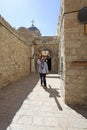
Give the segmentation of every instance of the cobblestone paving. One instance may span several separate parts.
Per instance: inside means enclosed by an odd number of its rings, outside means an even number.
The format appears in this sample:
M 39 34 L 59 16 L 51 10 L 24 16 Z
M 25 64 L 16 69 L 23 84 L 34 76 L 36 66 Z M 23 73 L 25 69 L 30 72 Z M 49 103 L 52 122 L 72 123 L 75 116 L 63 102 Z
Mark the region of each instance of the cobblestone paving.
M 85 112 L 84 115 L 80 112 L 78 112 L 65 104 L 63 100 L 63 98 L 61 94 L 61 82 L 60 78 L 57 78 L 57 75 L 52 75 L 47 77 L 47 90 L 44 89 L 40 84 L 39 78 L 37 74 L 31 74 L 30 76 L 22 79 L 6 87 L 1 89 L 0 92 L 0 130 L 87 130 L 87 110 L 83 111 Z

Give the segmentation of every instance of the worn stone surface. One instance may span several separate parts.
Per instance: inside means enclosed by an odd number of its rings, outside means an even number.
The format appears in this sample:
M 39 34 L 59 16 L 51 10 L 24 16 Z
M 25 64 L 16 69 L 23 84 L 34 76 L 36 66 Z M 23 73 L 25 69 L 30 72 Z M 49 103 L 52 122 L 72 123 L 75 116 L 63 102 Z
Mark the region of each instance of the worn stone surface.
M 37 74 L 31 74 L 31 75 L 18 81 L 13 84 L 10 85 L 5 88 L 2 88 L 0 91 L 0 130 L 87 130 L 87 108 L 82 109 L 84 108 L 79 107 L 79 109 L 73 108 L 68 106 L 64 103 L 64 99 L 61 92 L 62 92 L 61 83 L 62 82 L 60 78 L 57 77 L 59 76 L 52 74 L 47 76 L 47 90 L 44 89 L 40 84 L 39 78 Z

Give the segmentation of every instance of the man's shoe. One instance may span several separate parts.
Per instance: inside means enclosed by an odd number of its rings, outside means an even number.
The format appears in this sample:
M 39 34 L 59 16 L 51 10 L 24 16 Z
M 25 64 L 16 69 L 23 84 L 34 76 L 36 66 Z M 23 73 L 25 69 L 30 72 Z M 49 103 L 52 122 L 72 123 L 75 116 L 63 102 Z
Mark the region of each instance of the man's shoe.
M 44 86 L 44 89 L 47 89 L 47 86 Z

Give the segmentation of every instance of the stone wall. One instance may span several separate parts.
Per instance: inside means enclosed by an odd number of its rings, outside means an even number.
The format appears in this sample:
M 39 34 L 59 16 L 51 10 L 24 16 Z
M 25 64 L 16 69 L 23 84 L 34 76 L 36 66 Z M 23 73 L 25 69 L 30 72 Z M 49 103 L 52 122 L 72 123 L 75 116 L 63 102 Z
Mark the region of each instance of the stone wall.
M 65 46 L 65 39 L 64 41 L 65 35 L 63 34 L 65 34 L 64 30 L 65 32 L 64 27 L 64 15 L 63 17 L 64 13 L 64 1 L 62 1 L 64 0 L 60 1 L 60 13 L 58 21 L 58 27 L 57 32 L 59 41 L 58 54 L 58 72 L 61 76 L 61 80 L 62 78 L 61 83 L 61 92 L 64 99 L 65 99 L 65 52 L 64 54 Z
M 54 37 L 43 37 L 39 38 L 34 41 L 35 42 L 34 45 L 35 43 L 34 48 L 34 52 L 35 50 L 34 57 L 38 51 L 41 50 L 46 50 L 46 49 L 50 51 L 51 55 L 51 64 L 52 68 L 51 66 L 51 72 L 53 72 L 57 73 L 58 71 L 58 61 L 57 63 L 58 59 L 58 41 L 56 36 Z
M 61 9 L 61 13 L 59 14 L 63 14 L 60 17 L 58 26 L 58 34 L 59 34 L 60 38 L 60 49 L 61 47 L 60 54 L 60 58 L 63 57 L 63 66 L 62 73 L 65 84 L 65 101 L 67 104 L 78 105 L 76 104 L 83 105 L 87 105 L 87 84 L 87 65 L 82 63 L 84 63 L 84 61 L 87 61 L 87 35 L 84 34 L 84 24 L 81 24 L 78 19 L 77 16 L 78 16 L 78 12 L 82 7 L 87 6 L 87 0 L 76 0 L 74 3 L 73 0 L 62 0 Z M 62 38 L 60 35 L 62 33 Z M 60 65 L 61 66 L 62 66 L 61 62 Z M 59 32 L 61 31 L 61 33 L 59 33 Z
M 49 53 L 47 57 L 47 60 L 49 71 L 52 72 L 58 73 L 58 52 L 59 38 L 58 40 L 57 36 L 41 36 L 41 34 L 39 30 L 38 28 L 38 30 L 36 29 L 37 27 L 36 28 L 33 24 L 32 26 L 28 28 L 22 27 L 21 27 L 18 29 L 17 30 L 18 34 L 27 42 L 27 44 L 31 46 L 31 62 L 30 60 L 31 66 L 31 72 L 37 72 L 37 62 L 36 62 L 39 56 L 40 54 L 41 56 L 41 51 L 47 50 Z M 33 28 L 32 30 L 31 32 L 31 28 Z M 34 29 L 35 27 L 35 31 Z
M 18 79 L 22 78 L 24 76 L 28 75 L 30 72 L 30 47 L 18 36 L 16 31 L 1 17 L 0 18 L 0 88 L 9 84 L 17 80 Z

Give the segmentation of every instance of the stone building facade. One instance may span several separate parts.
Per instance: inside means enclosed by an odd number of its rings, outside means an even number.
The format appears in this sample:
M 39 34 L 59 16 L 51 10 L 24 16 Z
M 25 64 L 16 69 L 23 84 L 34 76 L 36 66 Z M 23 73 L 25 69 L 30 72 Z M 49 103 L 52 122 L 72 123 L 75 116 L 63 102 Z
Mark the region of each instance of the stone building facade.
M 62 76 L 63 81 L 65 88 L 65 101 L 67 104 L 78 105 L 87 105 L 87 35 L 85 35 L 84 24 L 79 21 L 78 16 L 79 12 L 83 7 L 87 6 L 87 0 L 75 0 L 75 2 L 72 0 L 61 0 L 60 13 L 58 25 L 58 29 L 59 47 L 59 64 L 59 72 Z M 87 15 L 87 12 L 86 13 Z
M 37 62 L 36 62 L 39 56 L 42 55 L 44 55 L 41 53 L 47 53 L 49 54 L 44 54 L 47 57 L 47 60 L 46 60 L 48 64 L 49 72 L 52 72 L 57 73 L 58 71 L 58 40 L 57 36 L 41 36 L 41 33 L 39 29 L 32 24 L 31 27 L 28 28 L 28 29 L 24 27 L 20 27 L 17 31 L 20 36 L 31 46 L 31 66 L 30 64 L 31 68 L 31 72 L 37 72 Z
M 36 63 L 39 53 L 44 53 L 42 52 L 47 53 L 48 53 L 47 56 L 47 60 L 49 72 L 53 73 L 57 73 L 58 71 L 58 43 L 56 35 L 55 37 L 41 37 L 37 39 L 34 39 L 34 43 L 33 48 L 34 46 L 34 52 L 32 56 L 33 59 L 34 57 L 35 61 L 35 68 L 36 72 L 37 70 L 36 64 L 38 63 Z
M 1 16 L 0 19 L 0 88 L 4 86 L 6 86 L 11 83 L 23 77 L 28 75 L 30 72 L 30 52 L 31 54 L 30 46 L 26 44 L 26 42 L 18 35 L 16 30 L 9 25 L 10 24 L 5 21 L 7 20 L 4 20 Z
M 34 26 L 34 24 L 30 27 L 28 29 L 24 27 L 21 27 L 16 30 L 12 27 L 11 26 L 4 18 L 0 16 L 0 62 L 0 88 L 9 84 L 23 77 L 28 75 L 32 72 L 37 72 L 37 64 L 36 62 L 38 57 L 43 53 L 45 53 L 46 58 L 47 56 L 47 61 L 49 68 L 49 72 L 53 72 L 57 73 L 58 71 L 58 62 L 57 64 L 58 58 L 58 41 L 56 36 L 50 37 L 42 37 L 40 32 L 39 29 Z
M 13 29 L 0 15 L 0 69 L 0 88 L 9 84 L 23 77 L 28 75 L 32 72 L 37 72 L 37 64 L 36 62 L 38 57 L 42 54 L 44 54 L 47 58 L 47 62 L 49 67 L 49 71 L 51 72 L 58 73 L 61 75 L 62 83 L 62 88 L 65 101 L 67 104 L 76 105 L 87 105 L 87 30 L 86 26 L 87 28 L 86 20 L 84 24 L 78 19 L 78 15 L 80 10 L 87 6 L 87 0 L 75 0 L 75 2 L 72 1 L 74 0 L 60 0 L 60 14 L 58 24 L 58 36 L 48 37 L 41 36 L 40 30 L 32 24 L 32 26 L 28 28 L 22 27 L 21 27 L 17 30 Z

